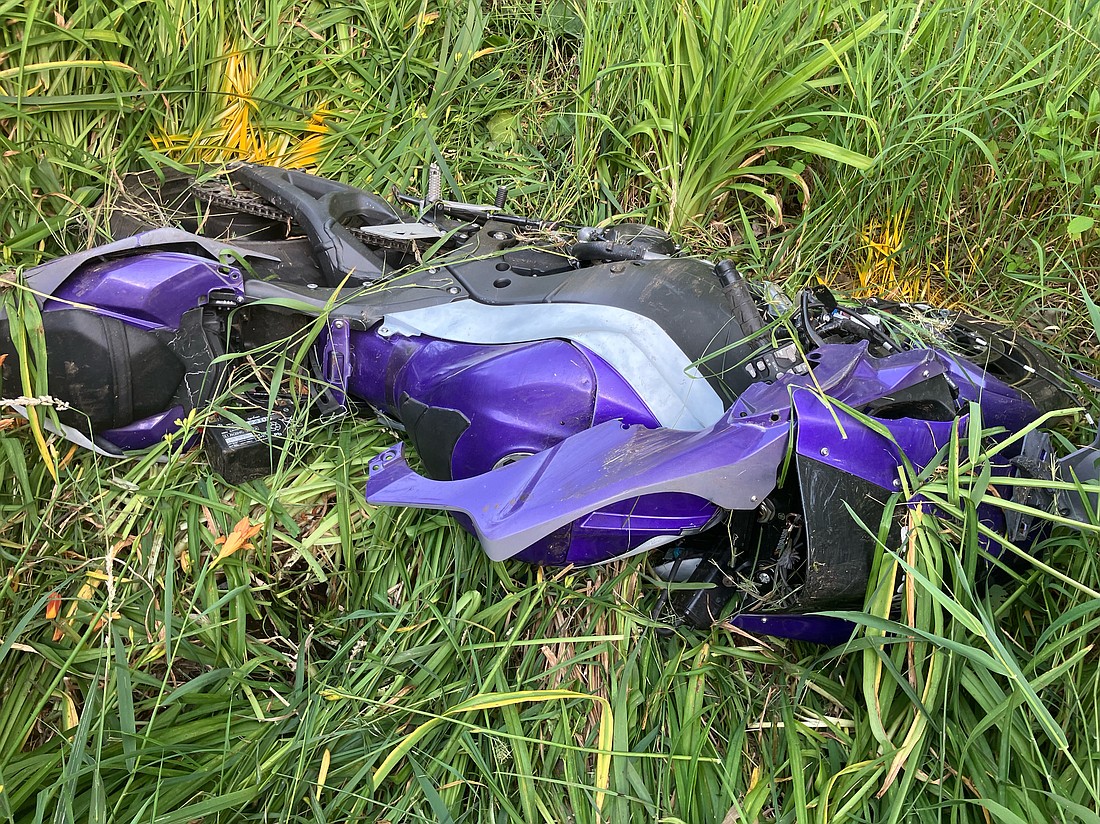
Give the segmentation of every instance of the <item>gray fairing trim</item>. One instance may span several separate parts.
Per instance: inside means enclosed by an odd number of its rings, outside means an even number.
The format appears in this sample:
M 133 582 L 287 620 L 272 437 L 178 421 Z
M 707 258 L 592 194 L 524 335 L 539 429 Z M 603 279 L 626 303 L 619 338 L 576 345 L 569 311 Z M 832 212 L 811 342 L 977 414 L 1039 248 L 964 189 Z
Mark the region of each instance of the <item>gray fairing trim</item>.
M 1071 483 L 1075 482 L 1088 486 L 1080 492 L 1061 490 L 1054 492 L 1061 513 L 1083 524 L 1088 524 L 1100 507 L 1100 494 L 1094 491 L 1100 481 L 1100 432 L 1091 444 L 1078 449 L 1072 453 L 1057 461 L 1057 479 Z
M 695 366 L 657 323 L 637 313 L 619 308 L 576 304 L 487 305 L 468 300 L 385 315 L 379 335 L 424 335 L 455 342 L 481 344 L 521 343 L 556 338 L 572 341 L 599 355 L 629 383 L 664 428 L 693 431 L 709 428 L 724 414 L 724 403 Z
M 72 427 L 46 419 L 41 421 L 42 428 L 63 438 L 68 441 L 102 456 L 112 458 L 119 458 L 126 457 L 124 453 L 108 443 L 102 446 L 93 441 L 80 431 Z M 25 406 L 10 402 L 9 408 L 22 417 L 29 420 L 29 415 Z

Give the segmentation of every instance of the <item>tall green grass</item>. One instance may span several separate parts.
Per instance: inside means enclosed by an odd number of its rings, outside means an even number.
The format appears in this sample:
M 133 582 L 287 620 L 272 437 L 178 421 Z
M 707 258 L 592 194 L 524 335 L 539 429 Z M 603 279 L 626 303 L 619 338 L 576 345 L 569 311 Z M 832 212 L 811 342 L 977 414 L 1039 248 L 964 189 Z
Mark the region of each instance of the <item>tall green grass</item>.
M 391 437 L 365 421 L 303 424 L 290 458 L 272 478 L 230 488 L 190 452 L 112 463 L 56 442 L 57 484 L 25 426 L 0 435 L 0 820 L 23 821 L 902 821 L 1096 821 L 1100 797 L 1100 661 L 1095 648 L 1100 611 L 1096 531 L 1055 533 L 1041 563 L 986 591 L 964 585 L 981 561 L 976 502 L 989 499 L 980 441 L 966 442 L 948 469 L 913 480 L 914 490 L 959 514 L 944 524 L 914 511 L 909 542 L 882 556 L 857 638 L 836 651 L 745 636 L 724 629 L 662 638 L 645 616 L 653 594 L 643 558 L 596 570 L 557 572 L 491 562 L 443 516 L 365 506 L 366 461 Z M 476 201 L 511 183 L 514 209 L 581 222 L 631 213 L 682 232 L 693 250 L 729 253 L 762 277 L 840 280 L 963 303 L 1028 323 L 1089 367 L 1099 336 L 1079 296 L 1096 293 L 1100 3 L 1041 1 L 1029 3 L 649 0 L 446 2 L 52 2 L 0 2 L 0 245 L 5 263 L 19 267 L 105 237 L 97 200 L 118 175 L 165 151 L 176 160 L 280 152 L 331 176 L 374 188 L 421 185 L 424 165 L 436 160 L 449 187 Z M 261 526 L 252 547 L 215 562 L 222 538 L 246 515 Z M 900 627 L 887 608 L 901 569 L 907 571 Z

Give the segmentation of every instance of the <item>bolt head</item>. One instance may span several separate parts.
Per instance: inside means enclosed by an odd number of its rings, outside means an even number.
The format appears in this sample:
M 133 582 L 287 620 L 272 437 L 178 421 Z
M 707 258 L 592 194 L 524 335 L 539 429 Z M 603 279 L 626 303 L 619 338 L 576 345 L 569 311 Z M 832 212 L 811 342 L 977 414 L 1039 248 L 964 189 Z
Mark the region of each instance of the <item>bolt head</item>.
M 830 451 L 828 447 L 822 447 L 820 450 L 820 455 L 824 457 L 827 457 L 830 453 Z

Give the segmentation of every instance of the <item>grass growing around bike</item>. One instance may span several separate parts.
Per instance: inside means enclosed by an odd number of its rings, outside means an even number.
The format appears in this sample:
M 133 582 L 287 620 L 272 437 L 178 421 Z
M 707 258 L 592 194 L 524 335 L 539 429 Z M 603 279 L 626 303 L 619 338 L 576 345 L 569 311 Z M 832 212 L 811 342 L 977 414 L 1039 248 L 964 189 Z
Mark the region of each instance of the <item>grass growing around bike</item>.
M 555 571 L 492 562 L 445 516 L 365 505 L 366 461 L 395 437 L 369 421 L 301 422 L 276 475 L 234 488 L 219 480 L 197 452 L 158 451 L 116 463 L 46 438 L 7 414 L 0 426 L 0 820 L 25 821 L 901 821 L 1096 821 L 1100 797 L 1100 571 L 1096 530 L 1056 531 L 1039 563 L 1023 563 L 1017 581 L 988 590 L 964 585 L 982 558 L 975 504 L 997 494 L 982 482 L 982 443 L 963 444 L 959 463 L 913 480 L 914 489 L 959 517 L 938 522 L 914 508 L 909 542 L 878 560 L 881 585 L 909 569 L 899 630 L 881 598 L 869 598 L 865 630 L 838 650 L 743 636 L 721 628 L 661 638 L 646 615 L 657 594 L 642 557 L 594 570 Z M 753 276 L 800 284 L 815 278 L 890 294 L 953 303 L 1024 325 L 1085 371 L 1097 369 L 1100 113 L 1100 5 L 1039 0 L 1027 3 L 657 0 L 590 2 L 292 2 L 0 3 L 0 253 L 13 270 L 106 239 L 100 199 L 124 171 L 156 163 L 245 158 L 297 166 L 372 189 L 423 188 L 428 162 L 441 166 L 446 189 L 480 202 L 508 183 L 513 211 L 590 224 L 626 214 L 676 230 L 694 252 L 731 255 Z

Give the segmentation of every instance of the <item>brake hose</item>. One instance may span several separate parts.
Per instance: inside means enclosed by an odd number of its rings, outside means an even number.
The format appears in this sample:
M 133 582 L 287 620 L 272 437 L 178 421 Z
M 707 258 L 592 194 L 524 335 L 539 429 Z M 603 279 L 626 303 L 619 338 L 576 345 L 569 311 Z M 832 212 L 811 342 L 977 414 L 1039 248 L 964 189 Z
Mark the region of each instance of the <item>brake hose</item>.
M 807 290 L 803 290 L 800 297 L 800 309 L 803 326 L 803 330 L 810 339 L 813 344 L 817 347 L 825 345 L 825 341 L 820 335 L 814 327 L 811 321 L 809 313 L 809 302 L 810 294 Z

